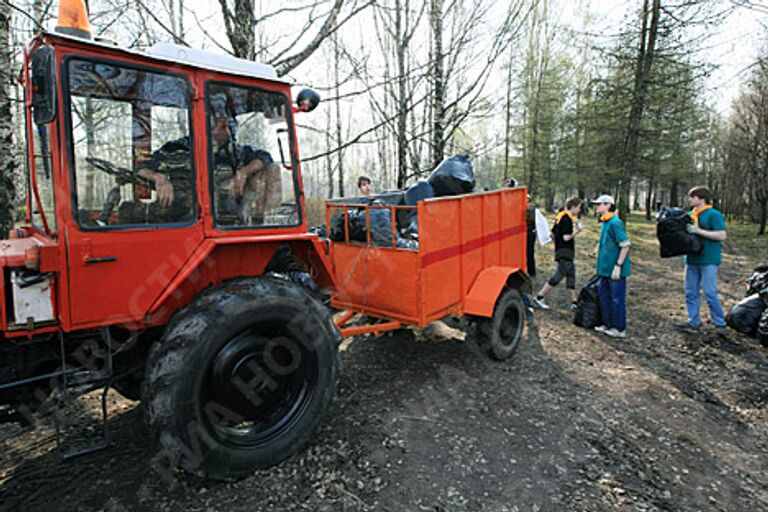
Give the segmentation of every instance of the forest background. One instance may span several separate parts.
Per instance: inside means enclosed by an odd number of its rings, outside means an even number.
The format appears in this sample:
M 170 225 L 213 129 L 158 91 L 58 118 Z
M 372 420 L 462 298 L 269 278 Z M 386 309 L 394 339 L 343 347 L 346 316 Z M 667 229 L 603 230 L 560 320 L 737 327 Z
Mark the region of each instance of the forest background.
M 730 218 L 755 223 L 755 231 L 764 236 L 768 219 L 768 4 L 746 0 L 507 0 L 294 0 L 282 2 L 251 0 L 92 0 L 88 6 L 94 35 L 140 51 L 162 40 L 272 64 L 281 76 L 316 89 L 324 99 L 319 110 L 297 119 L 304 184 L 311 219 L 319 219 L 324 198 L 356 194 L 357 176 L 370 176 L 377 191 L 403 188 L 424 177 L 448 155 L 467 152 L 472 157 L 479 189 L 494 189 L 512 177 L 526 186 L 539 205 L 552 212 L 571 195 L 588 198 L 604 192 L 618 196 L 621 215 L 636 209 L 650 218 L 659 205 L 682 205 L 690 186 L 704 184 L 715 190 L 717 206 Z M 46 0 L 0 0 L 0 226 L 6 230 L 18 216 L 26 191 L 22 95 L 16 80 L 25 43 L 37 30 L 53 28 L 59 3 Z

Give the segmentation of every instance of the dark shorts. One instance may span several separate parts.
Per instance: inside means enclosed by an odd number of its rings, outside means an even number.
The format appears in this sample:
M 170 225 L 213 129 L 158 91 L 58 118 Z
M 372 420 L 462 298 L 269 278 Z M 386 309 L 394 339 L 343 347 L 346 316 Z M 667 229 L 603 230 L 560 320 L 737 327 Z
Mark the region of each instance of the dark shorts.
M 555 272 L 548 281 L 549 285 L 553 287 L 558 285 L 563 280 L 561 279 L 566 278 L 566 289 L 575 289 L 576 279 L 576 268 L 574 263 L 572 260 L 564 259 L 560 259 L 558 262 L 557 268 Z

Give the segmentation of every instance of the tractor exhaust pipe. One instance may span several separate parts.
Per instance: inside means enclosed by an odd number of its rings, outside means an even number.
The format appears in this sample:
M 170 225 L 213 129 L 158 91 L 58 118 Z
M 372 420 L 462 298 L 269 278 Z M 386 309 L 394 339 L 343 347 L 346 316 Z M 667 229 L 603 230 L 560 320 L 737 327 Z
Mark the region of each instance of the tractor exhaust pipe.
M 84 0 L 61 0 L 59 7 L 58 23 L 54 31 L 64 34 L 87 39 L 92 39 L 86 4 Z

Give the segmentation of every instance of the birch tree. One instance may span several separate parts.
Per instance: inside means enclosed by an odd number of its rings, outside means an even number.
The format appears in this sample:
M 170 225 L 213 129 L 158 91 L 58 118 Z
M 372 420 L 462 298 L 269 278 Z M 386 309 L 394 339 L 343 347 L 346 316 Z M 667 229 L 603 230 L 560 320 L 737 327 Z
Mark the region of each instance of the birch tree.
M 12 57 L 13 53 L 10 45 L 11 33 L 11 8 L 7 2 L 0 2 L 0 235 L 4 238 L 13 226 L 14 216 L 14 199 L 15 195 L 13 177 L 17 167 L 16 151 L 13 138 L 12 91 L 14 78 Z

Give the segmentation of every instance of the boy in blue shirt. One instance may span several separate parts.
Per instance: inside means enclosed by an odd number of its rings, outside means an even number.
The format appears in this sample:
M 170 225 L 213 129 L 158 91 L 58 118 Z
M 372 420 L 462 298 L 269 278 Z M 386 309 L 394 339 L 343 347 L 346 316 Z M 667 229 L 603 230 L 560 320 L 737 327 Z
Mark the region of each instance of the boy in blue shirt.
M 718 268 L 722 261 L 721 253 L 722 243 L 726 238 L 726 223 L 721 212 L 712 207 L 712 193 L 707 187 L 699 186 L 691 189 L 688 194 L 689 203 L 692 208 L 690 214 L 695 222 L 688 226 L 688 231 L 702 238 L 703 246 L 701 251 L 686 256 L 685 279 L 685 290 L 688 322 L 677 325 L 678 330 L 691 334 L 698 334 L 701 325 L 700 310 L 700 290 L 702 290 L 709 307 L 711 320 L 720 336 L 727 338 L 726 322 L 717 289 Z
M 618 338 L 626 338 L 626 280 L 631 272 L 629 255 L 630 243 L 623 223 L 615 213 L 615 202 L 613 196 L 603 195 L 593 201 L 602 226 L 597 251 L 597 265 L 596 272 L 600 279 L 598 292 L 599 294 L 602 325 L 595 327 L 596 331 Z

